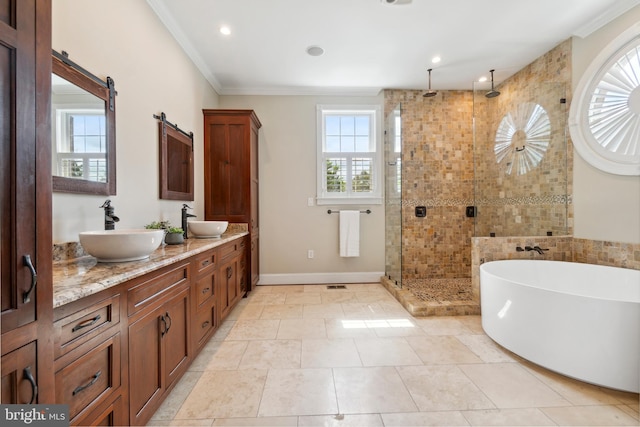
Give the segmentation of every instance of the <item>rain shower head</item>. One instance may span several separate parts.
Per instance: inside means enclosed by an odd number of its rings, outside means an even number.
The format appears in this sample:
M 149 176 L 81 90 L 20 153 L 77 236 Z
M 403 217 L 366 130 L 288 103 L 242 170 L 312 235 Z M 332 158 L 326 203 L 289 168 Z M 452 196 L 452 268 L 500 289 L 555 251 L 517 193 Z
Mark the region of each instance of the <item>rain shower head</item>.
M 428 81 L 428 90 L 423 95 L 423 97 L 432 97 L 436 95 L 437 93 L 437 91 L 431 89 L 431 73 L 432 69 L 428 69 L 428 76 L 429 74 Z
M 491 71 L 490 69 L 491 77 L 491 90 L 486 93 L 485 96 L 488 98 L 492 98 L 496 97 L 500 95 L 500 92 L 495 90 L 494 87 L 494 69 L 492 69 Z

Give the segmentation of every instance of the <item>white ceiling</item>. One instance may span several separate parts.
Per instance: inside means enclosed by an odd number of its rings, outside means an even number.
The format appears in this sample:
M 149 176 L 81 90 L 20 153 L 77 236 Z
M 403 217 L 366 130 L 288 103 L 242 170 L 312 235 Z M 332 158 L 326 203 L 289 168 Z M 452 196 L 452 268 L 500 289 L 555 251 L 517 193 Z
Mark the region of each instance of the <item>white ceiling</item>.
M 391 5 L 382 0 L 147 0 L 155 12 L 219 94 L 267 94 L 272 95 L 313 94 L 375 95 L 382 89 L 427 89 L 427 69 L 432 68 L 432 89 L 471 89 L 473 81 L 495 69 L 495 81 L 499 83 L 563 41 L 574 35 L 583 37 L 640 3 L 640 0 L 400 0 Z M 314 44 L 326 50 L 322 56 L 312 57 L 305 50 Z M 233 31 L 229 36 L 222 35 L 218 29 L 225 24 Z M 442 61 L 436 65 L 431 62 L 433 56 L 441 56 Z

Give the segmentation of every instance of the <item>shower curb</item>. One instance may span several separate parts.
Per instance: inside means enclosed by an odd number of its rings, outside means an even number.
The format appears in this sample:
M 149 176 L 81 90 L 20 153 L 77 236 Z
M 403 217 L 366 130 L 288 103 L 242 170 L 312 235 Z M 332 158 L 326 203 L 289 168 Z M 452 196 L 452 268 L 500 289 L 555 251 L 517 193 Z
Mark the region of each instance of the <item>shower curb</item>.
M 415 317 L 442 316 L 480 315 L 480 304 L 475 302 L 467 301 L 454 301 L 434 302 L 424 301 L 419 299 L 409 291 L 398 287 L 385 276 L 381 276 L 380 282 L 409 313 Z

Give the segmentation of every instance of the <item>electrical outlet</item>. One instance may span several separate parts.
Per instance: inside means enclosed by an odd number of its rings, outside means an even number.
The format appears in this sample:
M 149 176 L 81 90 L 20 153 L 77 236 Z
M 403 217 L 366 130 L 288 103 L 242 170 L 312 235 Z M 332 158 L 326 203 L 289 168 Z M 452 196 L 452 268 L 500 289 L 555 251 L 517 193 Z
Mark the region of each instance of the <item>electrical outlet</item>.
M 314 251 L 312 250 L 308 250 L 308 259 L 313 259 L 314 257 Z

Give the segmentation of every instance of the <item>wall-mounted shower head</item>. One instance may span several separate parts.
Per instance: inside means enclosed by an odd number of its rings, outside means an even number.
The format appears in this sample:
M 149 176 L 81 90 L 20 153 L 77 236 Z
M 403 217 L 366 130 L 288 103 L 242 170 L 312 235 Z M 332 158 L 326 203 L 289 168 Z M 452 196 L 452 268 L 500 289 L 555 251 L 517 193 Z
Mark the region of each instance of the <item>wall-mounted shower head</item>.
M 432 97 L 436 95 L 437 93 L 437 91 L 431 89 L 431 73 L 432 69 L 428 69 L 428 90 L 423 95 L 423 97 Z
M 500 92 L 495 90 L 494 87 L 494 69 L 492 69 L 491 71 L 490 69 L 491 77 L 491 90 L 486 93 L 485 96 L 488 98 L 492 98 L 496 97 L 500 95 Z

